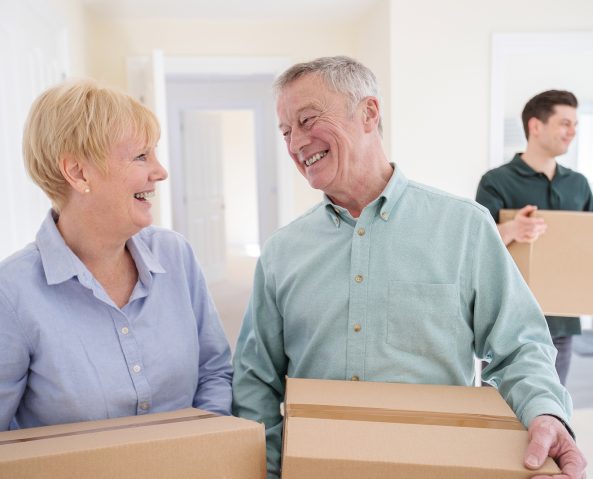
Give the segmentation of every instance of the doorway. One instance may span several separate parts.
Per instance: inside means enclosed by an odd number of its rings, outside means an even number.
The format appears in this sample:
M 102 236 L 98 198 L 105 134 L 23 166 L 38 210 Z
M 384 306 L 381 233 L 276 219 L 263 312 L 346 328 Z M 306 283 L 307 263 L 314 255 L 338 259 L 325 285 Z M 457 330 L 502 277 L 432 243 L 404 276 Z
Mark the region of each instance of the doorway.
M 194 248 L 209 283 L 220 281 L 226 276 L 227 259 L 259 254 L 260 241 L 264 241 L 278 226 L 277 188 L 276 183 L 277 173 L 275 155 L 271 154 L 270 147 L 275 148 L 275 140 L 269 141 L 276 134 L 271 89 L 273 76 L 254 76 L 247 78 L 184 77 L 167 77 L 166 87 L 173 228 L 188 238 Z

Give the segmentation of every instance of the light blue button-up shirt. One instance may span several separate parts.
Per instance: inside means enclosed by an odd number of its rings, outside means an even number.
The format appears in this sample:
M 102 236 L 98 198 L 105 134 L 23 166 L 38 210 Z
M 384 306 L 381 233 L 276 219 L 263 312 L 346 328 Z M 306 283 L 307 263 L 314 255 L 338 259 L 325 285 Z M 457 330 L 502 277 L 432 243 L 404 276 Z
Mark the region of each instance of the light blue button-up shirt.
M 121 309 L 116 306 L 85 266 L 64 242 L 50 213 L 37 234 L 36 241 L 0 263 L 0 430 L 168 411 L 192 406 L 224 414 L 230 414 L 232 370 L 230 364 L 230 350 L 200 268 L 188 243 L 177 233 L 153 227 L 146 228 L 128 240 L 127 245 L 138 269 L 138 281 L 127 304 Z
M 239 338 L 234 361 L 234 412 L 241 416 L 265 422 L 268 445 L 268 467 L 271 478 L 278 474 L 282 425 L 279 406 L 284 396 L 285 375 L 292 377 L 393 382 L 472 385 L 474 377 L 474 354 L 491 362 L 484 372 L 485 379 L 494 384 L 525 426 L 536 416 L 548 412 L 567 420 L 572 408 L 570 397 L 559 382 L 554 367 L 555 351 L 542 313 L 505 248 L 488 211 L 471 200 L 462 199 L 410 181 L 398 169 L 380 196 L 365 208 L 357 219 L 328 199 L 273 235 L 265 246 L 256 269 L 253 294 Z

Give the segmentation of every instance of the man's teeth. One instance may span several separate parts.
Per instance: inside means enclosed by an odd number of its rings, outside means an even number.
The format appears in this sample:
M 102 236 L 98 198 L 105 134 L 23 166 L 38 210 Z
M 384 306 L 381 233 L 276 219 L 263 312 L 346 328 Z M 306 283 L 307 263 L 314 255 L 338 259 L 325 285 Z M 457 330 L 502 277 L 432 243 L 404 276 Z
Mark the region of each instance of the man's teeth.
M 327 155 L 328 151 L 324 151 L 326 152 L 321 152 L 314 155 L 310 158 L 304 162 L 308 167 Z
M 134 194 L 134 197 L 138 199 L 149 199 L 154 197 L 155 196 L 155 192 L 153 191 L 149 192 L 145 192 L 139 193 Z

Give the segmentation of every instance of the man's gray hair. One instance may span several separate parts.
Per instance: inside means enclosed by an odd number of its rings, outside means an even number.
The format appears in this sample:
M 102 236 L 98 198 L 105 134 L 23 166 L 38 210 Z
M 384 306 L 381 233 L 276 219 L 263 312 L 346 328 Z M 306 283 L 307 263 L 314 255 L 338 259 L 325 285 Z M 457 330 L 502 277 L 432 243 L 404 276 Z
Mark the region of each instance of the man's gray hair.
M 308 62 L 295 64 L 280 75 L 275 81 L 273 86 L 276 97 L 287 86 L 301 77 L 310 74 L 318 74 L 330 89 L 346 95 L 350 98 L 350 108 L 352 112 L 361 100 L 369 96 L 374 96 L 381 102 L 377 81 L 373 72 L 361 63 L 352 58 L 345 56 L 335 56 L 331 57 L 321 57 Z M 382 135 L 382 121 L 380 117 L 378 129 Z

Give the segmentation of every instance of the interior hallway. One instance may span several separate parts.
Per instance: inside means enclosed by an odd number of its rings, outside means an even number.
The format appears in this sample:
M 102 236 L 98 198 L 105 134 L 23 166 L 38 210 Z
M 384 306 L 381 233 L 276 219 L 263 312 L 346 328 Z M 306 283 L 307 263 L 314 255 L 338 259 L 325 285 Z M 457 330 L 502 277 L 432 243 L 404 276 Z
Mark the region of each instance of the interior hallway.
M 223 323 L 224 328 L 233 352 L 236 343 L 244 313 L 249 300 L 253 275 L 257 259 L 252 257 L 242 256 L 232 256 L 228 258 L 227 269 L 228 274 L 225 280 L 208 285 L 213 297 Z M 577 440 L 588 461 L 587 477 L 593 477 L 593 356 L 581 356 L 573 354 L 571 367 L 567 381 L 567 387 L 573 398 L 574 410 L 572 425 L 577 435 Z

